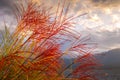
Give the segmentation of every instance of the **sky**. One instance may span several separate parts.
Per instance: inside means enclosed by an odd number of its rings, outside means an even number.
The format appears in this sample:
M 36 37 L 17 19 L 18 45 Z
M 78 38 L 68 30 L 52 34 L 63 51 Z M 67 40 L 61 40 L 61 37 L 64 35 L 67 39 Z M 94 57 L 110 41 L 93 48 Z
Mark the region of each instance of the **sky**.
M 97 52 L 106 51 L 111 49 L 120 48 L 120 10 L 119 6 L 120 4 L 120 0 L 66 0 L 66 5 L 67 3 L 69 4 L 70 2 L 69 15 L 79 15 L 84 13 L 88 13 L 87 14 L 78 18 L 74 20 L 77 24 L 76 25 L 77 27 L 75 29 L 80 32 L 84 35 L 90 34 L 91 38 L 92 41 L 97 43 L 98 45 L 97 49 L 96 50 Z M 8 25 L 9 25 L 9 28 L 12 32 L 15 28 L 16 24 L 14 15 L 12 9 L 13 6 L 10 5 L 16 0 L 0 0 L 0 30 L 3 30 L 4 22 Z M 58 4 L 58 0 L 34 0 L 34 2 L 37 2 L 39 4 L 43 3 L 47 6 L 53 6 L 54 4 L 54 8 L 56 8 Z M 59 0 L 62 2 L 65 0 Z

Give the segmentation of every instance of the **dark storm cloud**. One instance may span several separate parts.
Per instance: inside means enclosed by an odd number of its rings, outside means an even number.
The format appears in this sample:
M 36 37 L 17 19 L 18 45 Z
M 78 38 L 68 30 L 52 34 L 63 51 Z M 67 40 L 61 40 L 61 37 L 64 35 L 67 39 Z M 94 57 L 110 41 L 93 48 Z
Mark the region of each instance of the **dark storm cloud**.
M 0 8 L 11 8 L 12 2 L 13 4 L 13 0 L 0 0 Z
M 13 10 L 14 12 L 13 6 L 14 8 L 13 2 L 14 4 L 15 0 L 0 0 L 0 30 L 3 30 L 5 25 L 4 26 L 4 21 L 5 23 L 6 24 L 8 28 L 10 28 L 11 31 L 13 31 L 15 27 L 11 25 L 15 25 L 16 24 L 15 19 L 14 13 Z M 10 27 L 11 26 L 13 27 Z
M 119 6 L 120 4 L 120 0 L 91 0 L 91 2 L 97 6 L 103 6 L 105 7 L 112 6 L 110 7 L 115 6 Z
M 6 14 L 7 14 L 11 15 L 12 13 L 12 11 L 14 7 L 13 2 L 15 1 L 11 0 L 0 0 L 0 13 Z M 1 17 L 1 14 L 0 15 Z

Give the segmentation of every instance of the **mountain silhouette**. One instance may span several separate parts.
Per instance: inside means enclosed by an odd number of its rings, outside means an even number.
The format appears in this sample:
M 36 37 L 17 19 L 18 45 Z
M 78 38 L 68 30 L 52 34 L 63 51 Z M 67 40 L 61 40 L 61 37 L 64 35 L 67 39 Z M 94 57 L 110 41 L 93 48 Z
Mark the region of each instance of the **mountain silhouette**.
M 113 49 L 99 54 L 95 54 L 95 57 L 99 60 L 102 65 L 103 63 L 103 67 L 106 68 L 120 68 L 120 48 L 116 48 L 118 49 Z

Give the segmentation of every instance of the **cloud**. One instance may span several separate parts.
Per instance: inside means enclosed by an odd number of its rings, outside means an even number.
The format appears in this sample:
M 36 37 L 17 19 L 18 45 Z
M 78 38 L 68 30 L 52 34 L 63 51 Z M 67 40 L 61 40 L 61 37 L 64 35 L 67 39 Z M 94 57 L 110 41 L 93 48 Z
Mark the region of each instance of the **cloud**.
M 120 0 L 91 0 L 91 3 L 95 5 L 95 6 L 108 7 L 119 6 L 120 2 Z
M 100 31 L 100 28 L 96 28 L 96 29 L 85 30 L 86 32 L 91 34 L 91 38 L 94 43 L 95 41 L 98 45 L 97 50 L 100 51 L 104 51 L 117 48 L 120 48 L 120 28 L 115 29 L 112 31 L 105 29 L 101 29 Z
M 6 8 L 11 9 L 12 7 L 12 5 L 14 1 L 12 0 L 0 0 L 0 8 Z
M 14 2 L 14 0 L 0 0 L 0 30 L 3 30 L 6 23 L 7 27 L 11 30 L 9 31 L 13 31 L 15 28 L 15 23 L 16 25 L 15 18 L 12 8 L 13 10 L 13 6 L 11 4 L 15 3 Z

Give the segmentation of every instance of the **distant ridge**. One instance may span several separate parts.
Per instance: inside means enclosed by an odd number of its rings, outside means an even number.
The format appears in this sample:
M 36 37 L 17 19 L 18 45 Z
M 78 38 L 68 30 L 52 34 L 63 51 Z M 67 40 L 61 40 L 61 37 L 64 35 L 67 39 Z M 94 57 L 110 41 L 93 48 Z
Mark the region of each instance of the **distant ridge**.
M 105 52 L 99 53 L 94 55 L 96 59 L 98 59 L 99 60 L 102 65 L 103 63 L 103 67 L 102 68 L 110 69 L 113 68 L 119 68 L 120 70 L 120 48 L 115 48 L 117 49 L 113 49 Z M 68 58 L 64 57 L 65 63 L 67 65 L 75 59 L 73 58 Z
M 117 49 L 114 49 L 104 52 L 97 54 L 95 54 L 95 57 L 102 63 L 104 68 L 120 68 L 120 48 L 115 48 Z

